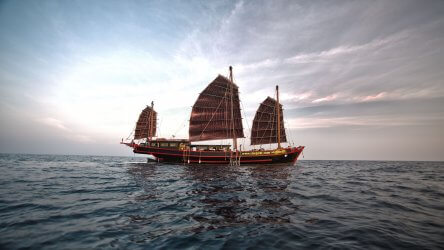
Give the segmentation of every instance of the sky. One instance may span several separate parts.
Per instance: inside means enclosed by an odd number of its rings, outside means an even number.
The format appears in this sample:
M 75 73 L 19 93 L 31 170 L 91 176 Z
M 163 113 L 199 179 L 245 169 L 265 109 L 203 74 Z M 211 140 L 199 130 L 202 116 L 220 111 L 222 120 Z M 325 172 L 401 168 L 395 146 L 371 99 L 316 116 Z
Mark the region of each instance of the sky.
M 159 137 L 187 138 L 189 114 L 197 96 L 218 74 L 227 75 L 229 65 L 233 66 L 234 80 L 239 87 L 242 104 L 245 135 L 249 134 L 255 110 L 268 95 L 273 97 L 275 85 L 279 85 L 281 102 L 284 106 L 285 128 L 292 145 L 305 145 L 304 159 L 319 160 L 444 160 L 444 1 L 437 0 L 419 1 L 403 0 L 259 1 L 47 1 L 10 1 L 0 0 L 0 152 L 9 153 L 118 155 L 133 155 L 130 148 L 119 145 L 120 140 L 129 136 L 142 109 L 153 101 L 158 114 Z M 249 144 L 247 137 L 240 144 Z

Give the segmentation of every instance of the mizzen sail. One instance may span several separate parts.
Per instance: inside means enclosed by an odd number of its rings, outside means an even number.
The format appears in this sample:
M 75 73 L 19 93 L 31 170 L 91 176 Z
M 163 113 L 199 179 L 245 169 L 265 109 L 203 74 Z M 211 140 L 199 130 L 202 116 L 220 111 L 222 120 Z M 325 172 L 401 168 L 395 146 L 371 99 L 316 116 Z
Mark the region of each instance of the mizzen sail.
M 251 145 L 278 143 L 278 122 L 277 105 L 277 101 L 271 97 L 267 97 L 260 105 L 255 115 L 253 122 L 251 134 Z M 284 126 L 282 109 L 282 105 L 279 103 L 280 119 L 280 142 L 287 142 L 286 137 Z
M 223 139 L 242 138 L 244 137 L 240 107 L 239 95 L 238 90 L 238 86 L 225 77 L 220 75 L 208 85 L 200 95 L 193 106 L 190 118 L 189 135 L 189 141 L 197 141 Z
M 141 139 L 154 137 L 156 135 L 157 117 L 157 113 L 153 108 L 153 102 L 151 106 L 147 106 L 141 113 L 137 122 L 135 132 L 134 139 Z

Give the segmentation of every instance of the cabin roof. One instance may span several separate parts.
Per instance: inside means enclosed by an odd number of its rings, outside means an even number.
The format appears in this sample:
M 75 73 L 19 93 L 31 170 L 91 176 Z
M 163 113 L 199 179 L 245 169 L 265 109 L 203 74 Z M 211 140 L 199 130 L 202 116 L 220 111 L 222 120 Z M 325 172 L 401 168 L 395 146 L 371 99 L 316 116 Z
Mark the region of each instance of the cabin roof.
M 231 147 L 231 145 L 223 144 L 218 144 L 220 145 L 214 144 L 192 144 L 189 146 L 204 147 Z

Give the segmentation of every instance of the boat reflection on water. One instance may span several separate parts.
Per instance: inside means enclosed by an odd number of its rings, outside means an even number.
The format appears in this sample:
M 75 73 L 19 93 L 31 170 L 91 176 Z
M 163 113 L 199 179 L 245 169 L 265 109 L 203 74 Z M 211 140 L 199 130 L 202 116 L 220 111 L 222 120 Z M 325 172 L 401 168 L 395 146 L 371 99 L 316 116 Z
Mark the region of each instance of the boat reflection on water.
M 202 224 L 194 231 L 202 231 L 204 228 L 209 229 L 236 224 L 243 224 L 247 223 L 246 218 L 242 216 L 249 205 L 247 200 L 246 187 L 243 177 L 242 169 L 238 167 L 217 165 L 211 166 L 192 165 L 185 167 L 185 171 L 193 181 L 191 185 L 191 193 L 199 210 L 190 217 Z
M 290 223 L 292 214 L 297 213 L 298 205 L 292 204 L 290 191 L 287 190 L 291 182 L 292 172 L 296 166 L 280 165 L 229 166 L 225 165 L 178 165 L 156 164 L 145 164 L 131 167 L 129 171 L 136 183 L 141 189 L 134 198 L 136 204 L 146 209 L 139 214 L 130 216 L 133 222 L 145 221 L 144 226 L 151 227 L 150 235 L 159 230 L 164 233 L 169 232 L 171 228 L 175 228 L 174 232 L 190 233 L 194 234 L 213 231 L 217 232 L 222 237 L 232 233 L 233 228 L 248 227 L 250 233 L 272 225 Z
M 256 200 L 261 203 L 258 206 L 262 213 L 255 217 L 258 222 L 277 223 L 279 224 L 284 223 L 289 223 L 290 219 L 288 216 L 296 211 L 297 207 L 290 200 L 291 194 L 288 190 L 292 178 L 291 169 L 295 169 L 295 166 L 284 164 L 279 166 L 273 165 L 274 166 L 269 165 L 249 168 L 251 179 L 255 181 L 255 187 L 257 187 Z
M 197 197 L 195 199 L 200 210 L 192 215 L 193 219 L 201 223 L 200 230 L 239 225 L 251 225 L 261 223 L 281 224 L 290 222 L 289 215 L 294 214 L 299 207 L 291 202 L 289 192 L 286 190 L 290 183 L 291 177 L 291 169 L 296 166 L 282 165 L 259 165 L 237 167 L 223 166 L 198 166 L 186 166 L 185 171 L 194 181 L 191 187 L 193 195 Z

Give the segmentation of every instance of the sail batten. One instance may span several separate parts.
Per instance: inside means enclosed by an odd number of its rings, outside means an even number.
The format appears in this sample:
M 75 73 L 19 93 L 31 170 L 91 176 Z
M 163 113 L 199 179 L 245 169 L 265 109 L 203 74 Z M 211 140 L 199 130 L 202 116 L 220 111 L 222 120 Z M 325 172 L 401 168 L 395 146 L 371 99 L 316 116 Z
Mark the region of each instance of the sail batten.
M 278 116 L 276 111 L 277 107 L 277 101 L 271 97 L 267 97 L 260 105 L 255 115 L 253 122 L 251 134 L 251 145 L 269 144 L 274 143 L 278 143 Z M 282 111 L 282 106 L 283 105 L 279 104 L 280 116 L 280 142 L 287 142 L 284 125 Z
M 189 135 L 190 141 L 198 141 L 222 139 L 240 138 L 244 137 L 240 107 L 239 95 L 237 86 L 224 76 L 220 75 L 214 80 L 200 93 L 198 98 L 193 106 L 190 118 Z M 231 98 L 233 101 L 233 114 L 231 114 Z M 233 91 L 232 96 L 230 91 L 232 87 Z
M 140 113 L 139 118 L 136 124 L 135 134 L 134 135 L 134 139 L 142 139 L 154 137 L 156 135 L 157 119 L 157 112 L 155 111 L 154 110 L 152 106 L 148 106 Z

